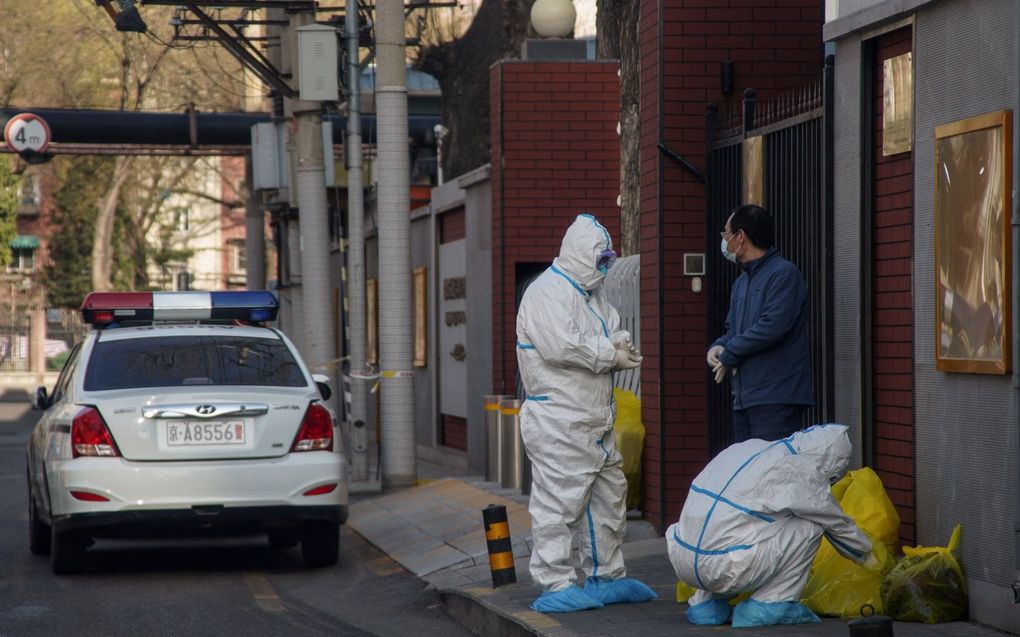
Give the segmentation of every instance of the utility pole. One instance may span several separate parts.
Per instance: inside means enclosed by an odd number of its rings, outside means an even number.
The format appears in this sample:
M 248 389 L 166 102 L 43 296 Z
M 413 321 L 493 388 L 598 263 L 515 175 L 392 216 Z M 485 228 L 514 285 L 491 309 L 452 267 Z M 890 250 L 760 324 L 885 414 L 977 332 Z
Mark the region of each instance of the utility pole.
M 404 7 L 403 0 L 378 0 L 376 7 L 376 47 L 378 63 L 376 87 L 379 138 L 377 159 L 379 234 L 379 332 L 381 388 L 381 445 L 383 486 L 406 486 L 416 483 L 413 377 L 409 195 L 409 168 Z
M 299 238 L 298 247 L 301 278 L 300 307 L 293 295 L 295 323 L 290 329 L 303 331 L 303 354 L 309 367 L 313 372 L 326 373 L 336 358 L 330 280 L 329 233 L 324 171 L 321 108 L 320 103 L 295 98 L 285 100 L 285 114 L 291 117 L 289 141 L 294 179 L 290 186 L 291 203 L 296 200 L 299 211 Z M 293 77 L 300 73 L 297 37 L 299 27 L 314 23 L 314 11 L 290 12 L 286 31 L 284 56 L 289 59 Z
M 347 47 L 347 126 L 344 146 L 346 158 L 348 209 L 348 276 L 349 319 L 348 326 L 350 341 L 351 411 L 349 420 L 351 428 L 352 479 L 363 481 L 368 479 L 368 409 L 370 376 L 366 363 L 366 338 L 365 266 L 361 117 L 359 46 L 358 0 L 347 0 L 345 16 L 345 43 Z
M 265 245 L 265 230 L 264 214 L 260 193 L 256 192 L 254 188 L 252 158 L 249 153 L 245 159 L 245 255 L 246 287 L 250 290 L 261 290 L 266 288 Z

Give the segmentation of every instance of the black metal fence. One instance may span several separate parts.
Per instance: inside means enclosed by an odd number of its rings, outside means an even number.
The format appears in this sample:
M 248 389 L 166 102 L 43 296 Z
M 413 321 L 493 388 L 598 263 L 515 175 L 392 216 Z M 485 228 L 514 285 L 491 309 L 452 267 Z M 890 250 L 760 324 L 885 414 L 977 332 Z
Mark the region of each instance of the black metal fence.
M 759 105 L 753 89 L 746 90 L 740 110 L 727 113 L 710 103 L 707 118 L 707 207 L 708 241 L 706 262 L 709 342 L 724 333 L 731 286 L 740 270 L 722 258 L 719 247 L 719 234 L 733 209 L 742 202 L 743 146 L 747 138 L 760 136 L 763 147 L 762 205 L 774 215 L 776 231 L 776 244 L 782 254 L 799 267 L 807 282 L 810 308 L 810 335 L 815 405 L 805 413 L 805 424 L 830 421 L 833 415 L 832 314 L 832 95 L 833 59 L 827 57 L 821 79 L 814 85 Z M 709 442 L 714 453 L 732 443 L 732 395 L 728 381 L 717 386 L 707 374 L 708 392 Z
M 17 305 L 0 317 L 0 372 L 30 372 L 30 344 L 32 337 L 31 308 Z M 88 327 L 81 322 L 77 311 L 61 309 L 48 309 L 46 313 L 46 330 L 43 343 L 43 354 L 46 360 L 46 371 L 60 371 L 73 345 L 82 339 Z

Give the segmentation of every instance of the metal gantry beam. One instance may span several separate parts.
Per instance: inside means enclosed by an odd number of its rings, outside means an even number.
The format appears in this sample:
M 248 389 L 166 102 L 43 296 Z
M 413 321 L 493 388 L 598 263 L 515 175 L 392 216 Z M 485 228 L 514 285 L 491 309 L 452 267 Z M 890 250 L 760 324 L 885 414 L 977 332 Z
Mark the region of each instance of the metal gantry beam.
M 239 42 L 193 1 L 185 1 L 183 5 L 189 9 L 207 27 L 216 34 L 220 41 L 238 60 L 279 91 L 284 96 L 294 98 L 298 96 L 297 92 L 284 80 L 279 71 L 260 54 L 252 54 L 253 46 L 249 43 L 248 47 Z

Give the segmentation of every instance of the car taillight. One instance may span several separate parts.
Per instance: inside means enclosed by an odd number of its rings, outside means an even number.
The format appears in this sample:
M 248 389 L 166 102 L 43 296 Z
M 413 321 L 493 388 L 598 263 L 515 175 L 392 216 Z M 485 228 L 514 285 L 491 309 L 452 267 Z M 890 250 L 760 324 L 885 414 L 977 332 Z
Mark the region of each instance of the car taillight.
M 302 421 L 298 434 L 292 447 L 292 451 L 327 450 L 331 451 L 333 447 L 333 428 L 331 414 L 321 404 L 313 403 L 309 407 Z
M 83 456 L 116 457 L 120 455 L 107 426 L 98 410 L 93 407 L 87 407 L 78 414 L 72 421 L 71 432 L 72 454 L 75 458 Z
M 337 483 L 331 483 L 323 485 L 308 490 L 301 495 L 305 496 L 311 496 L 327 494 L 332 492 L 338 487 Z
M 110 499 L 100 494 L 77 490 L 71 490 L 70 493 L 75 499 L 83 501 L 96 502 L 106 502 Z

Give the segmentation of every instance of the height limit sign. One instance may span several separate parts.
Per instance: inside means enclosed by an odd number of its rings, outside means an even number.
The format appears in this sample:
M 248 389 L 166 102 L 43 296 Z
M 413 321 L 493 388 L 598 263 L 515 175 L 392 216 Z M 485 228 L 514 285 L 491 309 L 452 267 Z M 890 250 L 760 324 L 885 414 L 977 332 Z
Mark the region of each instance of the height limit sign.
M 40 117 L 30 113 L 21 113 L 11 118 L 7 123 L 4 129 L 4 139 L 8 147 L 18 153 L 43 153 L 47 148 L 51 139 L 51 134 L 48 124 Z

